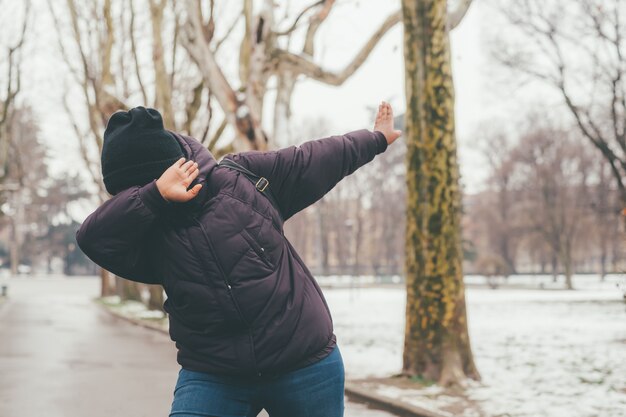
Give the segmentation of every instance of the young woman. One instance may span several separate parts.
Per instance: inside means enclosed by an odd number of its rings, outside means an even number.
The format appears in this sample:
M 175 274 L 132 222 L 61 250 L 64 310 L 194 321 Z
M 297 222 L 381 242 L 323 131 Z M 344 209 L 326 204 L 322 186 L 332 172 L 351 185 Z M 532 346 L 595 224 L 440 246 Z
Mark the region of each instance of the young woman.
M 264 407 L 272 417 L 338 417 L 344 414 L 344 369 L 328 306 L 313 276 L 283 232 L 284 221 L 321 198 L 343 178 L 371 160 L 402 134 L 394 129 L 391 105 L 381 102 L 373 131 L 364 129 L 267 152 L 249 151 L 224 156 L 258 176 L 253 182 L 244 173 L 221 164 L 196 139 L 163 129 L 162 116 L 154 109 L 139 107 L 112 115 L 106 127 L 101 157 L 103 181 L 111 197 L 86 218 L 75 236 L 80 247 L 95 263 L 119 276 L 137 282 L 162 285 L 168 296 L 163 307 L 169 315 L 169 332 L 178 349 L 177 360 L 181 367 L 175 388 L 170 417 L 202 416 L 235 417 L 256 416 Z

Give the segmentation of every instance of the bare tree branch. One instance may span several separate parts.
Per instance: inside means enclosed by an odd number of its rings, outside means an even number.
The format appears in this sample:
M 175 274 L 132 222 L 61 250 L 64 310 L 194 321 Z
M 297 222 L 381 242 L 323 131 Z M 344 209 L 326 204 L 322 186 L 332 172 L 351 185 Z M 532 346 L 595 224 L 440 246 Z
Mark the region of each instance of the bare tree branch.
M 506 66 L 546 82 L 557 90 L 562 97 L 565 105 L 580 131 L 602 155 L 610 168 L 620 192 L 622 200 L 626 204 L 626 186 L 623 179 L 626 174 L 626 83 L 626 69 L 624 65 L 622 30 L 620 24 L 619 0 L 607 0 L 606 5 L 601 8 L 595 3 L 579 0 L 571 7 L 569 2 L 560 2 L 549 7 L 538 1 L 525 0 L 514 3 L 515 7 L 500 6 L 500 10 L 513 26 L 520 30 L 531 42 L 525 42 L 526 52 L 532 59 L 525 62 L 498 58 Z M 565 18 L 555 12 L 566 6 L 570 14 Z M 574 94 L 582 85 L 588 94 Z M 567 19 L 572 19 L 576 24 L 572 30 Z M 597 96 L 605 101 L 599 103 Z M 548 65 L 539 65 L 547 60 Z M 570 59 L 576 53 L 576 60 Z
M 309 11 L 318 6 L 324 4 L 327 0 L 319 0 L 314 3 L 306 7 L 299 13 L 290 27 L 282 31 L 275 32 L 275 36 L 282 36 L 290 34 L 297 28 L 298 23 L 303 16 Z
M 302 55 L 298 55 L 287 51 L 281 50 L 277 50 L 277 57 L 280 63 L 288 68 L 295 73 L 302 74 L 319 81 L 336 86 L 343 84 L 346 80 L 360 68 L 379 41 L 390 29 L 400 22 L 402 12 L 398 11 L 389 16 L 365 44 L 349 64 L 342 70 L 336 73 L 325 70 L 315 63 L 309 57 Z
M 309 26 L 307 30 L 303 47 L 302 52 L 309 55 L 309 56 L 313 56 L 314 52 L 314 42 L 315 36 L 322 24 L 326 19 L 329 15 L 332 9 L 335 4 L 335 0 L 326 0 L 323 5 L 320 9 L 310 20 Z
M 140 66 L 138 59 L 138 55 L 137 50 L 135 36 L 135 27 L 134 25 L 136 13 L 134 7 L 134 0 L 131 0 L 129 5 L 130 7 L 131 18 L 130 21 L 130 39 L 131 47 L 137 80 L 139 85 L 141 94 L 142 94 L 143 102 L 147 104 L 148 100 L 146 90 L 142 78 Z
M 456 28 L 462 21 L 466 14 L 469 9 L 470 5 L 472 4 L 472 0 L 460 0 L 458 5 L 455 10 L 448 14 L 448 22 L 449 30 Z
M 224 42 L 226 41 L 233 31 L 242 15 L 238 14 L 222 38 L 217 41 L 213 49 L 213 52 L 216 53 Z

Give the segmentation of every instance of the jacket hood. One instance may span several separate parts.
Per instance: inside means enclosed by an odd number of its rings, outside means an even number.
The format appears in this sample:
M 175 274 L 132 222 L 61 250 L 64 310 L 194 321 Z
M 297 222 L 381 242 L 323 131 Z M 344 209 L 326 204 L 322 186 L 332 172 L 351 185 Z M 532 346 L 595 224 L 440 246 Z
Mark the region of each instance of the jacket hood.
M 217 165 L 217 161 L 211 152 L 195 138 L 171 131 L 167 131 L 174 136 L 181 146 L 186 160 L 190 159 L 198 163 L 199 174 L 190 185 L 190 188 L 199 183 L 203 184 L 197 196 L 187 202 L 181 203 L 173 203 L 177 208 L 186 211 L 194 211 L 200 209 L 205 202 L 211 197 L 211 190 L 207 182 L 213 170 Z

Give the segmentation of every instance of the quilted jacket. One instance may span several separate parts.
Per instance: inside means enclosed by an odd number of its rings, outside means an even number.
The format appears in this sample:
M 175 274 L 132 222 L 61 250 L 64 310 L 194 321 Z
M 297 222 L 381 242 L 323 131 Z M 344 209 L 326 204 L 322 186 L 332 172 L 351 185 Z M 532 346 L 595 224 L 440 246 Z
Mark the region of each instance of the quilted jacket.
M 199 175 L 190 186 L 202 182 L 203 186 L 196 197 L 185 203 L 169 202 L 162 197 L 156 186 L 156 179 L 146 185 L 127 188 L 105 202 L 86 218 L 76 233 L 77 243 L 84 253 L 98 265 L 121 277 L 138 282 L 162 285 L 167 295 L 164 306 L 169 318 L 169 333 L 178 350 L 177 359 L 182 368 L 215 374 L 259 377 L 271 377 L 315 363 L 331 352 L 336 343 L 331 315 L 322 292 L 308 268 L 284 234 L 283 225 L 292 216 L 321 198 L 342 179 L 387 149 L 387 141 L 381 132 L 358 130 L 349 133 L 315 140 L 273 151 L 249 151 L 225 155 L 256 174 L 266 178 L 278 203 L 278 209 L 240 172 L 219 165 L 213 155 L 194 138 L 172 132 L 185 149 L 186 157 L 199 163 Z

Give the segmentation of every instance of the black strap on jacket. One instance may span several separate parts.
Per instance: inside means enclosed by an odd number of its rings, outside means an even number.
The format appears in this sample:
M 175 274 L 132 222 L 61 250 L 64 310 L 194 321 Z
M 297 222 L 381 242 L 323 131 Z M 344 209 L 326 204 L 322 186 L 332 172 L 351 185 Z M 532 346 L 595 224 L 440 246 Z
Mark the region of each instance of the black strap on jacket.
M 251 171 L 234 161 L 230 159 L 226 158 L 222 158 L 218 165 L 227 167 L 241 172 L 254 184 L 256 189 L 267 197 L 278 212 L 282 219 L 282 214 L 279 207 L 278 203 L 269 186 L 269 181 L 265 177 L 259 176 L 255 174 Z

